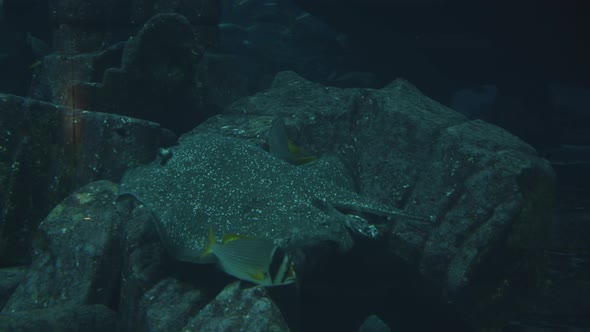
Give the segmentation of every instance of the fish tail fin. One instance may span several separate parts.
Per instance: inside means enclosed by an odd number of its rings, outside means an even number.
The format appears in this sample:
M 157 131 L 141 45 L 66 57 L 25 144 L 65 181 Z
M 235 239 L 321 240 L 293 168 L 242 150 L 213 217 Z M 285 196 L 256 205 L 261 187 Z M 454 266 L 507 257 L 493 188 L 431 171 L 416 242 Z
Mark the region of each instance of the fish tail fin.
M 201 257 L 204 257 L 210 255 L 212 252 L 213 246 L 216 242 L 212 227 L 210 225 L 209 229 L 208 238 L 208 242 L 207 246 L 205 250 L 202 254 Z

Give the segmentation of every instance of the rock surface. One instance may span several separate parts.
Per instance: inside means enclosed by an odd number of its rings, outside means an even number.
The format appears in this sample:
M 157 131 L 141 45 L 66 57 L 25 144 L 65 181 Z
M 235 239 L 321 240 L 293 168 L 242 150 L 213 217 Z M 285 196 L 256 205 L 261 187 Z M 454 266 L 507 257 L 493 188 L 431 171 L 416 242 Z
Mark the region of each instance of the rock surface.
M 218 234 L 229 232 L 268 237 L 293 249 L 306 245 L 307 259 L 314 259 L 313 247 L 330 242 L 344 252 L 361 243 L 348 233 L 350 218 L 360 219 L 378 228 L 387 245 L 385 254 L 405 262 L 407 269 L 416 269 L 425 284 L 434 287 L 437 299 L 451 304 L 468 321 L 483 325 L 495 323 L 514 311 L 507 302 L 525 294 L 536 281 L 535 267 L 541 264 L 540 250 L 546 243 L 551 226 L 554 176 L 551 166 L 536 154 L 534 149 L 502 129 L 478 120 L 472 121 L 424 96 L 408 82 L 397 80 L 381 90 L 330 88 L 311 83 L 290 72 L 278 74 L 271 89 L 233 104 L 225 115 L 213 118 L 181 139 L 178 147 L 171 149 L 173 157 L 164 166 L 156 162 L 129 172 L 122 183 L 123 190 L 134 194 L 156 213 L 164 240 L 177 258 L 194 260 L 204 247 L 206 230 L 210 224 Z M 270 118 L 285 116 L 289 138 L 320 157 L 316 162 L 297 167 L 278 160 L 261 149 Z M 384 213 L 387 209 L 425 218 L 411 218 Z
M 2 308 L 17 287 L 20 282 L 24 279 L 28 271 L 28 267 L 24 266 L 20 266 L 18 267 L 9 267 L 0 269 L 0 308 Z
M 193 330 L 205 332 L 222 331 L 256 331 L 285 332 L 290 331 L 279 310 L 268 297 L 267 293 L 263 287 L 254 287 L 245 289 L 241 289 L 240 282 L 236 282 L 229 285 L 210 303 L 200 311 L 198 315 L 187 324 L 183 330 Z
M 11 313 L 0 313 L 0 330 L 4 331 L 23 332 L 67 332 L 86 331 L 90 332 L 111 331 L 115 331 L 116 327 L 116 313 L 103 305 L 81 305 L 83 306 L 62 307 L 47 309 L 41 309 Z
M 33 263 L 20 283 L 0 312 L 0 331 L 115 331 L 143 331 L 147 332 L 180 331 L 187 326 L 204 331 L 226 326 L 249 331 L 288 331 L 280 311 L 262 288 L 247 288 L 235 283 L 222 290 L 229 279 L 205 265 L 195 265 L 196 270 L 188 266 L 177 266 L 166 256 L 154 230 L 153 221 L 148 210 L 123 197 L 117 200 L 118 186 L 110 181 L 98 181 L 89 184 L 71 195 L 55 207 L 40 226 L 40 233 L 36 242 Z M 4 271 L 3 276 L 9 276 L 8 271 Z
M 120 239 L 121 222 L 129 217 L 112 208 L 118 191 L 117 185 L 108 181 L 98 181 L 90 184 L 66 198 L 61 204 L 57 205 L 39 226 L 40 233 L 36 240 L 34 261 L 25 279 L 17 288 L 1 311 L 6 313 L 39 309 L 94 304 L 111 305 L 117 298 L 118 283 L 122 262 Z
M 160 13 L 176 13 L 186 16 L 193 26 L 203 29 L 210 28 L 216 25 L 220 14 L 220 8 L 215 0 L 200 0 L 194 1 L 176 0 L 172 1 L 166 0 L 123 0 L 119 1 L 83 0 L 50 1 L 49 15 L 53 27 L 53 47 L 56 52 L 63 55 L 71 55 L 92 52 L 102 49 L 106 45 L 110 45 L 128 39 L 131 34 L 152 17 Z
M 480 121 L 471 121 L 427 98 L 407 82 L 399 80 L 380 90 L 327 88 L 306 81 L 292 72 L 278 74 L 272 89 L 235 103 L 225 115 L 214 117 L 185 136 L 153 162 L 126 172 L 119 191 L 116 184 L 107 181 L 93 182 L 68 197 L 50 213 L 40 227 L 32 266 L 1 312 L 15 330 L 28 328 L 27 314 L 41 318 L 28 321 L 38 325 L 65 316 L 81 325 L 87 315 L 78 315 L 72 307 L 105 309 L 90 317 L 110 317 L 116 307 L 118 327 L 124 330 L 156 331 L 179 328 L 213 330 L 225 327 L 246 330 L 288 331 L 282 311 L 261 287 L 246 288 L 234 283 L 221 290 L 231 278 L 207 264 L 182 263 L 177 260 L 207 262 L 200 259 L 209 225 L 219 234 L 236 233 L 270 238 L 290 250 L 297 264 L 301 299 L 302 317 L 322 317 L 324 323 L 306 322 L 301 327 L 315 331 L 328 326 L 345 329 L 359 326 L 366 316 L 354 301 L 360 297 L 376 311 L 390 309 L 389 304 L 395 296 L 430 306 L 426 313 L 463 321 L 478 329 L 504 325 L 539 280 L 540 255 L 551 227 L 553 184 L 553 169 L 529 146 L 499 128 Z M 288 137 L 318 157 L 315 161 L 297 167 L 264 151 L 265 137 L 273 117 L 284 116 Z M 313 315 L 304 311 L 315 294 L 339 301 Z M 381 318 L 392 328 L 402 325 L 403 316 Z M 53 310 L 61 310 L 62 315 L 52 315 Z M 100 322 L 111 325 L 111 317 Z
M 82 54 L 50 55 L 44 59 L 39 74 L 33 81 L 32 96 L 57 104 L 91 111 L 118 114 L 157 122 L 164 127 L 180 133 L 188 131 L 206 118 L 209 114 L 203 110 L 203 91 L 198 89 L 196 79 L 197 67 L 202 56 L 202 52 L 195 29 L 186 17 L 173 13 L 157 14 L 147 21 L 139 31 L 127 41 L 116 43 L 108 48 Z
M 59 201 L 81 186 L 95 180 L 102 179 L 117 181 L 127 168 L 144 164 L 154 158 L 159 147 L 173 143 L 174 135 L 151 122 L 116 115 L 76 110 L 47 103 L 15 96 L 0 94 L 0 168 L 0 263 L 12 265 L 29 262 L 32 236 L 39 223 Z
M 140 305 L 144 316 L 145 331 L 182 331 L 190 318 L 198 314 L 207 303 L 205 298 L 201 291 L 195 289 L 188 285 L 180 283 L 177 279 L 168 278 L 161 281 L 143 295 Z

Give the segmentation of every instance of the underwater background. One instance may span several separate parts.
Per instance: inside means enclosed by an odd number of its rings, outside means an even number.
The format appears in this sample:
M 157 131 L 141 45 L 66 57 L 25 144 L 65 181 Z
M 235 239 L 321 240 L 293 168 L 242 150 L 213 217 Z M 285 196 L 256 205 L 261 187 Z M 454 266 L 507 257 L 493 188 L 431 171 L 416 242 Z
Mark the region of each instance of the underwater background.
M 0 331 L 528 331 L 590 331 L 590 3 L 585 1 L 343 0 L 0 0 Z

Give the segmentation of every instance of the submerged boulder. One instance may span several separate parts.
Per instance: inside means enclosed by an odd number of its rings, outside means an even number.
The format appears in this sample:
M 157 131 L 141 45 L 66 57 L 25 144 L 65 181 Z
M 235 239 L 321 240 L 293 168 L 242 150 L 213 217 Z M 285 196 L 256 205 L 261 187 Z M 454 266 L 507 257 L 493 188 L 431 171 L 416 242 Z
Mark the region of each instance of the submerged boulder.
M 203 90 L 197 86 L 196 75 L 197 67 L 202 55 L 200 43 L 205 37 L 195 29 L 187 17 L 172 12 L 155 15 L 144 24 L 136 35 L 114 44 L 107 48 L 87 53 L 75 53 L 69 52 L 49 55 L 45 57 L 32 83 L 31 93 L 33 97 L 57 104 L 98 112 L 117 114 L 156 122 L 168 129 L 181 133 L 188 131 L 211 114 L 212 110 L 206 109 L 203 103 Z M 77 40 L 81 36 L 63 36 L 67 40 L 71 38 Z
M 126 169 L 146 163 L 155 157 L 159 147 L 170 144 L 175 136 L 155 123 L 123 116 L 75 109 L 12 95 L 0 94 L 0 189 L 0 265 L 26 264 L 30 262 L 31 243 L 36 227 L 54 206 L 73 191 L 90 182 L 102 179 L 117 181 Z
M 234 282 L 226 287 L 183 328 L 184 331 L 262 331 L 285 332 L 290 331 L 280 311 L 269 297 L 267 291 L 262 287 L 254 287 L 243 289 L 240 282 Z
M 117 298 L 118 283 L 123 258 L 119 253 L 121 249 L 120 231 L 124 220 L 130 217 L 126 212 L 115 209 L 113 204 L 119 187 L 110 181 L 98 181 L 85 186 L 68 197 L 54 208 L 40 225 L 34 248 L 34 260 L 27 274 L 2 309 L 6 313 L 60 307 L 64 308 L 90 304 L 111 305 Z
M 207 228 L 212 227 L 217 234 L 236 233 L 269 238 L 292 250 L 304 249 L 306 259 L 319 259 L 320 248 L 332 247 L 331 254 L 342 253 L 361 246 L 369 240 L 386 244 L 380 253 L 401 263 L 389 268 L 415 272 L 399 275 L 417 275 L 426 289 L 434 289 L 436 301 L 450 305 L 466 320 L 478 326 L 498 325 L 514 308 L 507 304 L 524 295 L 535 282 L 540 261 L 540 250 L 546 243 L 552 220 L 554 174 L 548 163 L 537 155 L 532 147 L 502 129 L 478 120 L 471 120 L 425 96 L 405 80 L 397 80 L 381 90 L 331 88 L 312 83 L 289 71 L 278 74 L 271 89 L 233 104 L 225 115 L 212 118 L 181 139 L 179 145 L 170 150 L 172 157 L 168 160 L 159 160 L 127 173 L 122 183 L 122 192 L 133 194 L 154 211 L 161 236 L 173 255 L 181 260 L 198 261 L 206 243 Z M 320 158 L 301 167 L 288 164 L 263 150 L 269 119 L 284 116 L 288 137 Z M 358 229 L 373 227 L 372 237 Z M 376 254 L 366 250 L 367 259 Z M 400 277 L 396 284 L 407 282 Z
M 145 331 L 183 331 L 183 327 L 202 310 L 206 304 L 206 300 L 201 291 L 172 278 L 165 278 L 156 284 L 155 286 L 144 293 L 139 304 L 141 314 L 144 321 L 136 321 L 134 325 L 128 326 L 128 331 L 137 330 L 138 326 L 145 325 Z
M 551 168 L 530 146 L 494 125 L 470 120 L 424 96 L 411 84 L 399 79 L 381 90 L 328 88 L 307 81 L 290 72 L 278 74 L 272 89 L 233 104 L 225 115 L 212 118 L 181 138 L 178 145 L 162 151 L 155 161 L 126 172 L 119 187 L 108 181 L 90 183 L 56 206 L 41 225 L 33 264 L 3 309 L 2 317 L 25 317 L 10 327 L 25 327 L 27 315 L 51 315 L 53 309 L 77 315 L 74 307 L 95 309 L 94 317 L 109 317 L 105 324 L 114 324 L 114 308 L 121 329 L 154 330 L 183 326 L 203 330 L 229 326 L 250 330 L 270 328 L 279 331 L 288 330 L 281 314 L 262 288 L 245 288 L 231 284 L 211 302 L 217 289 L 206 276 L 223 281 L 208 265 L 169 261 L 157 239 L 157 235 L 175 260 L 208 263 L 202 256 L 210 227 L 218 236 L 231 233 L 268 238 L 291 252 L 298 266 L 301 317 L 309 319 L 314 296 L 329 297 L 346 305 L 321 307 L 321 317 L 330 324 L 302 323 L 301 328 L 349 329 L 366 317 L 367 300 L 377 313 L 400 298 L 440 306 L 479 329 L 502 325 L 537 280 L 542 248 L 551 229 L 554 174 Z M 317 157 L 314 161 L 296 167 L 263 149 L 272 118 L 284 117 L 287 137 Z M 99 115 L 67 110 L 63 113 L 24 112 L 24 121 L 36 133 L 46 133 L 45 127 L 37 125 L 31 115 L 50 116 L 56 124 L 64 116 L 80 116 L 80 124 Z M 379 317 L 392 329 L 403 324 L 403 315 L 397 315 L 398 323 L 387 316 Z M 16 147 L 41 146 L 34 134 Z M 7 115 L 17 99 L 12 96 L 1 101 Z M 6 127 L 0 138 L 11 143 L 12 127 Z M 12 173 L 20 171 L 19 164 L 5 163 Z M 128 133 L 129 127 L 113 127 L 115 134 Z M 116 117 L 101 115 L 107 128 Z M 144 205 L 133 205 L 129 195 L 136 196 Z M 19 150 L 0 150 L 6 158 Z M 177 310 L 164 309 L 166 303 L 176 303 Z M 48 135 L 47 143 L 66 137 Z M 84 140 L 92 131 L 75 132 Z M 422 305 L 417 308 L 412 314 L 423 317 Z M 333 278 L 321 285 L 322 273 Z M 56 106 L 34 103 L 40 110 Z
M 0 312 L 0 331 L 102 331 L 115 329 L 117 317 L 113 304 L 118 298 L 120 267 L 122 263 L 120 232 L 123 221 L 129 218 L 126 211 L 116 209 L 113 203 L 118 189 L 117 185 L 108 181 L 99 181 L 90 184 L 77 191 L 58 204 L 39 226 L 39 233 L 35 240 L 33 261 L 25 276 L 12 293 Z
M 10 297 L 0 312 L 0 330 L 21 331 L 101 331 L 110 330 L 155 332 L 198 328 L 199 331 L 212 330 L 220 326 L 244 327 L 244 330 L 265 330 L 288 331 L 280 311 L 262 287 L 247 288 L 235 283 L 223 289 L 226 281 L 206 265 L 192 265 L 202 269 L 192 270 L 186 266 L 177 266 L 165 255 L 155 232 L 152 218 L 148 210 L 125 199 L 117 200 L 118 186 L 110 181 L 97 181 L 84 186 L 57 205 L 41 224 L 34 249 L 35 253 L 31 267 L 18 277 L 16 290 L 13 285 L 1 295 Z M 9 276 L 8 271 L 2 271 L 3 276 Z M 207 274 L 213 277 L 204 278 Z
M 46 309 L 39 309 L 23 312 L 0 313 L 0 330 L 4 331 L 23 332 L 37 331 L 58 332 L 67 332 L 86 331 L 90 332 L 111 331 L 116 330 L 116 313 L 103 305 L 79 305 L 81 306 L 62 307 Z

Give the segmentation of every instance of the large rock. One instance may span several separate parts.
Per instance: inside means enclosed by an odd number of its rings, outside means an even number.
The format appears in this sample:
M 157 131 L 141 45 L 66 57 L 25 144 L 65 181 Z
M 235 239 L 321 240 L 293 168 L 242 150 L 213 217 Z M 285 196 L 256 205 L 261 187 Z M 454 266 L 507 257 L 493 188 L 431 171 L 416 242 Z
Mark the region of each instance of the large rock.
M 89 110 L 85 95 L 81 95 L 77 88 L 82 82 L 92 83 L 96 84 L 101 83 L 105 72 L 109 68 L 117 68 L 121 67 L 122 57 L 126 42 L 119 42 L 103 50 L 90 53 L 64 55 L 58 54 L 50 54 L 45 56 L 32 80 L 29 95 L 32 98 L 49 102 L 60 105 Z
M 205 307 L 185 326 L 183 330 L 208 332 L 219 331 L 255 331 L 286 332 L 290 331 L 280 311 L 269 297 L 266 291 L 263 287 L 255 287 L 244 289 L 240 287 L 240 282 L 236 282 L 229 285 L 221 292 L 217 296 L 214 300 Z
M 111 68 L 106 71 L 101 84 L 84 84 L 79 87 L 89 96 L 93 97 L 91 109 L 137 117 L 157 122 L 167 128 L 182 132 L 189 130 L 204 119 L 200 105 L 200 92 L 197 87 L 196 76 L 197 65 L 202 55 L 195 31 L 190 23 L 183 15 L 172 14 L 159 14 L 151 18 L 127 44 L 123 55 L 121 68 Z
M 250 330 L 264 330 L 268 327 L 280 331 L 288 331 L 279 309 L 262 288 L 241 287 L 236 283 L 223 289 L 230 279 L 208 265 L 181 265 L 167 258 L 157 237 L 150 211 L 123 197 L 118 198 L 118 185 L 108 181 L 98 181 L 81 188 L 55 207 L 39 227 L 39 234 L 34 248 L 35 254 L 32 265 L 23 278 L 22 273 L 11 272 L 16 282 L 9 282 L 10 271 L 2 271 L 2 286 L 7 285 L 0 295 L 12 294 L 0 313 L 0 330 L 21 331 L 113 331 L 116 325 L 119 331 L 180 331 L 186 326 L 198 327 L 199 331 L 221 326 L 246 327 Z M 14 283 L 20 283 L 14 292 Z
M 29 262 L 31 238 L 39 223 L 58 202 L 79 187 L 92 181 L 102 179 L 117 181 L 125 170 L 151 161 L 156 155 L 159 147 L 173 143 L 174 136 L 154 123 L 121 116 L 67 108 L 11 95 L 0 94 L 0 188 L 0 264 L 12 265 Z
M 103 305 L 81 305 L 83 306 L 62 307 L 47 309 L 40 309 L 24 312 L 4 313 L 0 313 L 0 330 L 4 331 L 21 332 L 70 332 L 85 331 L 90 332 L 115 331 L 116 325 L 116 315 L 114 311 Z
M 19 266 L 21 267 L 9 267 L 0 269 L 0 309 L 4 306 L 8 299 L 17 287 L 20 282 L 24 279 L 28 271 L 27 267 Z
M 169 310 L 170 303 L 175 303 L 175 308 L 180 308 L 184 305 L 190 306 L 192 297 L 184 296 L 183 290 L 171 276 L 171 266 L 167 263 L 168 259 L 164 248 L 159 241 L 152 216 L 149 210 L 136 205 L 133 200 L 120 199 L 119 203 L 124 210 L 130 211 L 131 218 L 126 221 L 123 229 L 121 246 L 124 252 L 120 278 L 120 295 L 118 301 L 119 328 L 123 331 L 140 331 L 145 328 L 145 331 L 152 331 L 177 325 L 183 317 L 192 313 L 192 311 L 180 312 Z M 155 302 L 164 305 L 160 306 L 154 304 L 154 297 L 160 298 Z M 163 312 L 157 312 L 154 308 L 160 308 Z
M 200 262 L 209 225 L 218 233 L 235 233 L 271 238 L 294 254 L 298 269 L 301 297 L 300 307 L 305 328 L 328 326 L 351 329 L 368 314 L 355 300 L 378 311 L 392 309 L 389 302 L 405 298 L 438 309 L 406 308 L 407 317 L 453 313 L 480 329 L 502 324 L 538 278 L 540 247 L 544 245 L 550 226 L 553 171 L 529 146 L 499 128 L 480 121 L 471 121 L 425 97 L 406 81 L 396 81 L 382 90 L 337 89 L 318 86 L 288 72 L 278 75 L 272 89 L 234 104 L 227 115 L 212 118 L 182 139 L 153 162 L 125 173 L 119 193 L 115 184 L 105 181 L 95 182 L 74 193 L 52 211 L 42 223 L 31 268 L 3 309 L 2 318 L 9 317 L 7 328 L 26 330 L 27 323 L 60 325 L 50 319 L 69 319 L 83 325 L 89 317 L 102 317 L 105 326 L 113 323 L 111 309 L 117 308 L 117 320 L 122 330 L 157 331 L 182 327 L 203 330 L 229 326 L 251 330 L 261 329 L 288 330 L 279 309 L 260 287 L 246 288 L 230 285 L 206 306 L 221 284 L 232 279 L 204 264 L 177 263 L 167 258 L 157 236 L 176 259 Z M 316 161 L 296 167 L 264 151 L 265 135 L 274 116 L 284 116 L 289 137 L 319 157 Z M 321 308 L 321 314 L 306 311 L 316 296 L 330 298 L 335 302 Z M 399 323 L 383 316 L 386 325 L 396 328 L 405 317 L 397 315 Z M 132 194 L 145 204 L 138 204 L 126 194 Z M 79 313 L 73 307 L 88 308 L 90 312 Z M 325 320 L 311 323 L 310 316 Z M 81 120 L 90 113 L 80 112 Z M 27 320 L 31 314 L 40 319 Z
M 58 104 L 92 111 L 117 114 L 139 118 L 156 122 L 169 129 L 179 132 L 186 132 L 210 115 L 203 107 L 203 89 L 198 88 L 196 79 L 198 63 L 203 53 L 198 44 L 197 33 L 187 18 L 175 13 L 157 14 L 146 22 L 136 35 L 125 42 L 119 42 L 106 49 L 89 53 L 60 55 L 49 55 L 43 60 L 39 75 L 35 76 L 31 93 L 35 97 Z
M 113 331 L 116 325 L 116 313 L 113 309 L 118 297 L 122 262 L 120 232 L 123 220 L 129 219 L 128 210 L 114 208 L 118 189 L 117 185 L 108 181 L 99 181 L 91 184 L 74 193 L 54 208 L 41 225 L 34 249 L 35 253 L 33 262 L 27 273 L 0 312 L 0 331 Z
M 158 13 L 168 13 L 173 12 L 187 16 L 192 25 L 201 29 L 215 26 L 219 19 L 220 7 L 215 0 L 199 0 L 195 1 L 179 0 L 170 1 L 166 0 L 149 1 L 145 0 L 126 0 L 114 1 L 92 0 L 88 1 L 74 0 L 49 1 L 50 8 L 48 12 L 53 26 L 53 47 L 56 52 L 63 55 L 72 55 L 97 51 L 104 47 L 127 39 L 143 24 Z
M 400 276 L 417 274 L 423 289 L 433 289 L 436 302 L 450 304 L 466 320 L 478 326 L 498 325 L 515 309 L 506 304 L 525 295 L 536 281 L 541 248 L 545 245 L 551 224 L 554 175 L 548 163 L 537 156 L 534 149 L 502 129 L 481 121 L 472 121 L 426 97 L 406 81 L 397 80 L 381 90 L 327 88 L 304 80 L 293 73 L 285 72 L 278 75 L 271 89 L 233 104 L 226 115 L 213 118 L 182 138 L 179 145 L 171 149 L 172 159 L 158 161 L 127 173 L 122 184 L 123 191 L 134 194 L 155 212 L 161 237 L 176 258 L 197 261 L 204 247 L 207 227 L 212 226 L 217 234 L 234 233 L 268 237 L 293 250 L 303 249 L 308 260 L 324 260 L 319 253 L 330 255 L 356 249 L 368 258 L 376 254 L 363 248 L 364 240 L 386 243 L 383 254 L 392 264 L 389 268 L 403 271 Z M 298 167 L 276 159 L 261 149 L 271 118 L 285 116 L 289 138 L 321 157 L 317 161 Z M 402 278 L 389 283 L 416 282 Z M 360 230 L 375 229 L 372 237 Z M 332 250 L 325 251 L 326 244 L 332 244 Z M 350 267 L 351 276 L 356 274 L 354 267 Z
M 35 254 L 33 262 L 25 280 L 21 282 L 4 307 L 2 311 L 6 313 L 58 307 L 72 307 L 80 305 L 93 304 L 112 305 L 118 298 L 119 277 L 123 260 L 120 235 L 123 221 L 129 218 L 128 211 L 115 209 L 113 203 L 117 197 L 118 185 L 108 181 L 98 181 L 90 184 L 66 198 L 61 204 L 57 205 L 39 226 L 39 231 L 34 248 Z
M 183 331 L 183 328 L 191 318 L 198 314 L 201 309 L 207 304 L 205 297 L 201 291 L 192 287 L 188 284 L 184 284 L 175 279 L 167 278 L 160 282 L 151 289 L 144 293 L 139 303 L 141 308 L 142 318 L 139 322 L 144 324 L 144 329 L 146 332 L 167 331 Z M 138 330 L 137 327 L 142 325 L 129 326 L 129 331 Z

